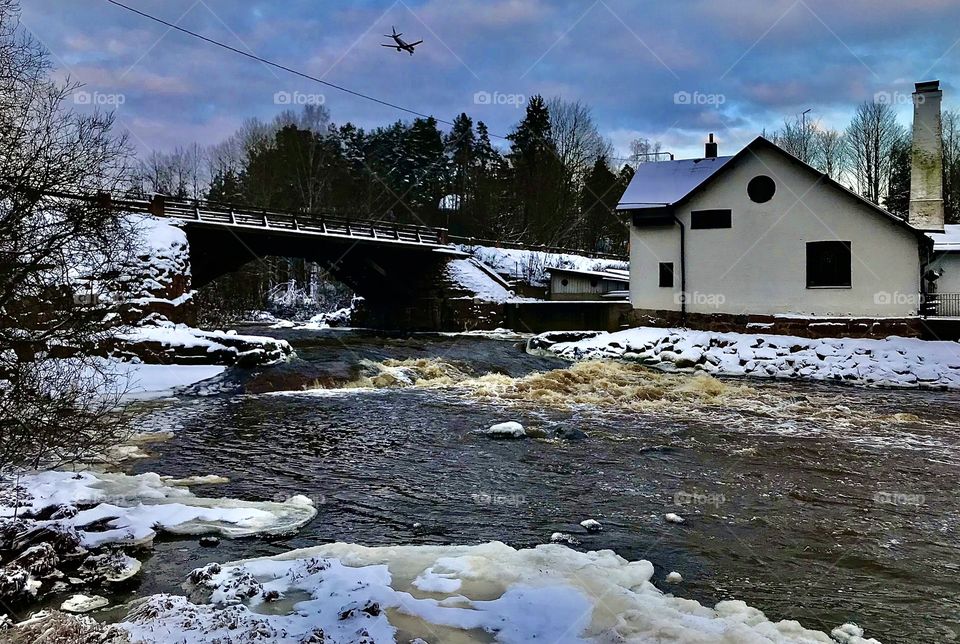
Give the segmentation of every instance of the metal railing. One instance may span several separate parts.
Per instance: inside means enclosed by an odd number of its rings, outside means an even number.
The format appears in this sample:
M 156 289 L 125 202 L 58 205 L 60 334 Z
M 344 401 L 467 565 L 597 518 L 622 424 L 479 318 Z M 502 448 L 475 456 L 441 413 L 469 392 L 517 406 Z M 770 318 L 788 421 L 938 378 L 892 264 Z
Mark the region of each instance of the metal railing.
M 960 317 L 960 293 L 932 293 L 923 296 L 923 306 L 922 308 L 924 315 L 940 317 Z
M 308 213 L 254 208 L 204 200 L 178 199 L 156 194 L 150 199 L 117 198 L 105 193 L 94 195 L 78 195 L 66 193 L 46 192 L 50 196 L 83 200 L 103 207 L 130 212 L 143 212 L 158 217 L 208 224 L 249 227 L 386 241 L 400 242 L 434 246 L 450 246 L 446 229 L 410 224 L 393 223 L 340 214 Z

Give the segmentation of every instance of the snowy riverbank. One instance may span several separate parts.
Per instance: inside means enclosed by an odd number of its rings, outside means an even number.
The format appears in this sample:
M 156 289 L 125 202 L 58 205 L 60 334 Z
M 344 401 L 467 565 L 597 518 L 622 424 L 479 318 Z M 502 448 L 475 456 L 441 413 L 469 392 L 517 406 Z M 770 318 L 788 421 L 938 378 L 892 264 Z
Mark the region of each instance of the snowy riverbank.
M 125 357 L 132 356 L 149 363 L 197 365 L 234 365 L 244 367 L 269 365 L 284 361 L 292 354 L 292 347 L 284 340 L 263 336 L 241 335 L 234 331 L 206 331 L 181 324 L 159 323 L 133 327 L 118 334 L 115 353 Z
M 527 352 L 558 356 L 567 360 L 619 359 L 641 362 L 658 368 L 699 370 L 710 374 L 780 378 L 797 378 L 875 386 L 922 388 L 960 388 L 960 343 L 890 337 L 882 340 L 860 339 L 812 339 L 791 336 L 710 332 L 671 328 L 642 327 L 613 333 L 544 333 L 529 340 Z
M 411 546 L 369 547 L 337 543 L 228 564 L 211 564 L 192 572 L 186 586 L 191 596 L 155 595 L 137 605 L 120 625 L 136 641 L 152 642 L 263 641 L 297 643 L 307 641 L 357 642 L 458 642 L 491 641 L 508 643 L 545 642 L 728 642 L 757 643 L 784 642 L 868 644 L 877 641 L 863 638 L 861 629 L 850 623 L 834 629 L 832 636 L 803 628 L 797 621 L 770 622 L 763 613 L 739 601 L 723 601 L 712 608 L 661 592 L 653 585 L 654 567 L 648 560 L 629 562 L 611 551 L 579 552 L 557 544 L 517 550 L 497 541 L 475 546 Z
M 0 569 L 0 601 L 13 605 L 28 604 L 47 595 L 83 591 L 93 595 L 105 592 L 138 574 L 141 562 L 129 555 L 149 547 L 159 531 L 179 535 L 214 535 L 231 538 L 292 533 L 317 515 L 311 499 L 297 495 L 283 502 L 255 501 L 199 497 L 190 492 L 188 485 L 220 482 L 219 477 L 200 477 L 177 481 L 151 473 L 133 476 L 120 473 L 48 471 L 23 474 L 14 480 L 0 480 L 0 547 L 4 562 Z

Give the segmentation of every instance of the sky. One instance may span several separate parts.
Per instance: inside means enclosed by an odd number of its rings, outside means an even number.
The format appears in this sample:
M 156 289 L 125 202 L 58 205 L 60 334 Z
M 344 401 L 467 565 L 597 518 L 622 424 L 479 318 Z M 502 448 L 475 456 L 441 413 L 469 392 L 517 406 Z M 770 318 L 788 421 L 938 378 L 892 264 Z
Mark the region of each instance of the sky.
M 809 108 L 808 117 L 827 127 L 844 128 L 857 104 L 867 100 L 889 101 L 897 107 L 902 124 L 911 121 L 910 94 L 916 81 L 940 79 L 946 109 L 959 106 L 960 4 L 957 0 L 690 0 L 394 0 L 323 1 L 123 0 L 126 4 L 232 46 L 351 89 L 448 121 L 462 111 L 486 123 L 493 134 L 507 135 L 523 115 L 526 98 L 536 94 L 589 104 L 600 130 L 625 157 L 631 140 L 640 136 L 660 142 L 679 158 L 702 156 L 707 133 L 716 132 L 721 154 L 732 154 L 763 130 L 770 131 Z M 251 116 L 267 120 L 282 110 L 309 102 L 324 103 L 337 125 L 349 121 L 368 128 L 414 117 L 247 59 L 125 11 L 103 0 L 22 0 L 21 27 L 47 47 L 58 76 L 83 84 L 73 99 L 76 109 L 114 108 L 120 128 L 139 150 L 167 150 L 192 143 L 213 144 L 226 138 Z M 414 56 L 381 47 L 393 25 L 409 40 L 424 40 Z

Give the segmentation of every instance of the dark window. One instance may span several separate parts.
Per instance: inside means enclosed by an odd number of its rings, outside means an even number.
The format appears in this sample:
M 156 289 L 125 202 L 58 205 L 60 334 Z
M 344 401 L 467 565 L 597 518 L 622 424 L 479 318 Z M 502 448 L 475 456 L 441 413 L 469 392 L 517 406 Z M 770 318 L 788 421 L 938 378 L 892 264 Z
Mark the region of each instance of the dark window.
M 673 287 L 674 283 L 674 279 L 673 262 L 661 262 L 659 265 L 659 287 Z
M 561 285 L 565 287 L 568 286 L 569 282 L 568 279 L 565 278 L 561 280 Z
M 747 187 L 747 192 L 750 199 L 757 203 L 764 203 L 769 201 L 774 195 L 776 191 L 776 185 L 773 179 L 765 175 L 759 175 L 750 180 Z
M 596 288 L 598 285 L 598 280 L 596 279 L 591 279 L 590 284 L 590 285 L 592 288 Z
M 691 229 L 706 229 L 731 228 L 731 210 L 727 209 L 714 209 L 710 210 L 700 210 L 691 212 Z
M 826 287 L 851 287 L 851 243 L 847 241 L 822 241 L 806 243 L 807 283 L 807 288 Z

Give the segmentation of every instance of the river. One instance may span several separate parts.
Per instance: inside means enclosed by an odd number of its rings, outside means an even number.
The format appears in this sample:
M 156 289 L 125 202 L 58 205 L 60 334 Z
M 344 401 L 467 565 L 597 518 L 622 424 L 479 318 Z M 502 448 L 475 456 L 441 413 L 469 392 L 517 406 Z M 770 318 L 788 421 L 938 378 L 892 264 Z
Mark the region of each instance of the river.
M 556 530 L 577 535 L 581 549 L 611 549 L 625 558 L 652 560 L 660 588 L 707 604 L 740 598 L 775 619 L 796 619 L 807 627 L 828 630 L 844 622 L 856 622 L 883 642 L 942 642 L 960 638 L 960 500 L 957 496 L 960 393 L 880 390 L 790 382 L 723 380 L 685 375 L 661 375 L 625 364 L 591 363 L 572 368 L 559 360 L 526 355 L 517 341 L 461 336 L 380 336 L 350 331 L 256 331 L 289 339 L 299 356 L 292 363 L 250 374 L 231 374 L 219 391 L 143 405 L 135 421 L 140 429 L 176 430 L 172 440 L 151 444 L 151 457 L 133 462 L 132 471 L 181 476 L 216 473 L 230 478 L 229 484 L 192 487 L 197 495 L 282 500 L 294 494 L 308 494 L 319 506 L 319 515 L 296 535 L 281 539 L 223 540 L 217 549 L 201 548 L 195 539 L 159 538 L 133 595 L 178 591 L 188 571 L 205 563 L 272 554 L 324 542 L 345 541 L 363 544 L 470 544 L 499 540 L 518 548 L 546 543 Z M 545 438 L 494 441 L 476 431 L 509 419 L 544 432 Z M 588 534 L 577 524 L 588 517 L 601 521 L 603 532 Z M 685 581 L 675 586 L 663 581 L 669 571 L 678 571 Z M 685 517 L 683 525 L 665 522 L 667 511 Z

